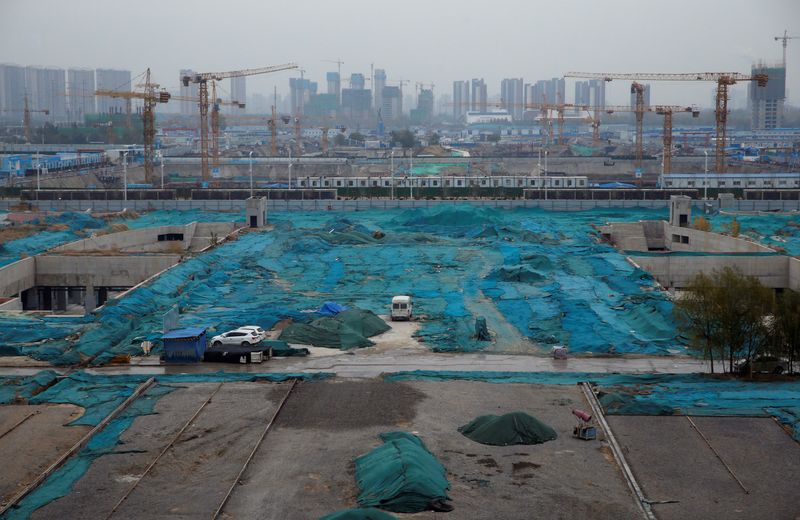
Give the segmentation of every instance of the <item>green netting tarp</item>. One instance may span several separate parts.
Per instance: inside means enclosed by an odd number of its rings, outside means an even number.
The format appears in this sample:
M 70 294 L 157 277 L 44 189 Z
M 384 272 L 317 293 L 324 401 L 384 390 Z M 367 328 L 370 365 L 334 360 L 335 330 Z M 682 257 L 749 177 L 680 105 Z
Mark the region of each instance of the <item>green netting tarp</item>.
M 415 513 L 430 509 L 432 502 L 448 500 L 449 484 L 444 467 L 417 436 L 406 432 L 390 432 L 379 434 L 384 444 L 356 459 L 355 463 L 357 484 L 360 490 L 358 504 L 365 507 L 375 507 L 401 513 Z
M 272 350 L 272 355 L 275 357 L 300 357 L 307 356 L 310 351 L 306 348 L 292 348 L 286 341 L 280 340 L 263 340 L 259 345 L 266 347 L 270 347 Z
M 343 350 L 366 347 L 374 345 L 368 338 L 387 331 L 391 328 L 380 318 L 370 311 L 358 309 L 352 309 L 338 313 L 336 316 L 318 318 L 307 324 L 299 323 L 293 324 L 285 328 L 280 335 L 280 339 L 289 343 L 313 345 L 319 347 L 338 348 Z
M 463 435 L 478 443 L 490 445 L 503 446 L 522 444 L 540 444 L 557 438 L 557 433 L 551 428 L 537 419 L 523 412 L 512 412 L 501 416 L 491 415 L 486 415 L 478 417 L 466 425 L 458 429 Z
M 637 400 L 634 395 L 622 392 L 615 392 L 605 393 L 601 392 L 599 396 L 599 401 L 607 413 L 613 415 L 644 415 L 648 416 L 659 415 L 675 415 L 675 408 L 665 403 L 642 400 Z
M 27 400 L 55 383 L 58 375 L 54 370 L 44 370 L 30 376 L 20 377 L 12 377 L 0 379 L 0 404 L 8 404 L 18 400 Z
M 356 509 L 349 509 L 340 511 L 326 515 L 320 518 L 320 520 L 396 520 L 396 517 L 378 509 L 372 508 L 360 508 Z

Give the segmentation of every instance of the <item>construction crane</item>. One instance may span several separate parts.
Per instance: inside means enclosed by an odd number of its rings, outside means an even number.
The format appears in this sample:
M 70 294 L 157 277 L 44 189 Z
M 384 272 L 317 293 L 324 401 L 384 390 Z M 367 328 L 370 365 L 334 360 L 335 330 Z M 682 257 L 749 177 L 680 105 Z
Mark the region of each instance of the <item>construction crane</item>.
M 637 168 L 641 168 L 641 159 L 643 155 L 643 125 L 638 122 L 643 118 L 643 113 L 653 113 L 664 116 L 663 131 L 663 141 L 664 173 L 671 173 L 672 127 L 672 117 L 674 113 L 691 113 L 694 118 L 699 117 L 699 108 L 692 106 L 664 105 L 645 106 L 642 99 L 640 102 L 637 95 L 637 103 L 633 106 L 613 106 L 609 105 L 604 108 L 604 113 L 611 114 L 617 112 L 632 112 L 636 114 L 637 121 L 636 130 L 636 148 Z M 592 123 L 594 128 L 595 123 L 599 129 L 599 120 L 596 115 Z M 590 106 L 586 105 L 581 108 L 588 111 Z M 632 91 L 636 87 L 632 87 Z
M 31 113 L 42 113 L 45 115 L 49 115 L 49 109 L 30 109 L 28 103 L 28 97 L 26 93 L 24 96 L 24 107 L 22 110 L 16 109 L 4 109 L 3 112 L 23 112 L 23 123 L 26 142 L 30 143 L 31 141 L 32 128 L 31 121 Z
M 209 177 L 209 168 L 208 157 L 209 153 L 208 124 L 208 110 L 209 106 L 208 87 L 208 81 L 220 81 L 228 78 L 249 76 L 269 73 L 298 68 L 298 65 L 294 63 L 288 63 L 281 65 L 251 69 L 247 69 L 235 71 L 204 73 L 198 73 L 191 75 L 186 75 L 181 78 L 184 86 L 188 86 L 191 83 L 198 84 L 199 90 L 200 128 L 201 154 L 201 160 L 202 180 L 207 181 Z
M 783 36 L 774 37 L 774 41 L 782 41 L 783 54 L 782 55 L 782 64 L 785 69 L 786 66 L 786 53 L 788 40 L 793 39 L 800 39 L 800 37 L 796 36 L 788 36 L 788 32 L 786 29 Z
M 150 81 L 150 69 L 148 68 L 144 75 L 144 82 L 136 86 L 142 88 L 142 92 L 132 91 L 96 90 L 94 95 L 127 99 L 125 100 L 139 99 L 143 100 L 143 109 L 142 113 L 143 129 L 145 183 L 151 183 L 153 170 L 154 158 L 155 122 L 155 104 L 160 103 L 167 103 L 171 97 L 170 93 L 163 89 L 159 89 L 159 85 Z
M 711 72 L 689 73 L 601 73 L 569 72 L 563 77 L 598 79 L 609 81 L 616 79 L 635 81 L 639 80 L 650 81 L 713 81 L 717 83 L 717 89 L 715 113 L 716 117 L 716 173 L 724 173 L 726 169 L 725 158 L 725 150 L 728 107 L 728 88 L 740 81 L 756 81 L 759 86 L 765 86 L 768 80 L 768 76 L 763 74 L 749 75 L 732 72 Z

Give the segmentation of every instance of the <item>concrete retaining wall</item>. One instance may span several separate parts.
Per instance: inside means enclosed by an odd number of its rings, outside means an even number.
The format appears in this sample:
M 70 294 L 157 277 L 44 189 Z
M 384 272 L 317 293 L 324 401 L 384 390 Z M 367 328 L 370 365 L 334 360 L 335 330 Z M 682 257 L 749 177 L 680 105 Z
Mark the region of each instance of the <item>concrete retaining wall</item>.
M 197 245 L 202 243 L 204 248 L 208 244 L 212 233 L 222 236 L 229 234 L 236 226 L 232 223 L 201 223 L 193 222 L 186 225 L 174 226 L 164 226 L 131 230 L 91 237 L 62 245 L 51 250 L 56 253 L 73 252 L 107 251 L 157 253 L 175 253 L 181 251 L 195 250 Z M 183 234 L 183 241 L 158 241 L 158 236 L 165 234 Z
M 791 288 L 796 291 L 800 291 L 800 259 L 796 258 L 790 258 L 789 263 L 789 283 Z
M 36 266 L 34 257 L 23 259 L 0 268 L 0 297 L 9 297 L 14 296 L 27 289 L 35 285 L 35 280 Z
M 774 252 L 772 249 L 743 238 L 735 237 L 683 227 L 672 226 L 664 221 L 665 248 L 675 251 L 697 251 L 717 253 L 728 252 Z M 681 237 L 688 237 L 688 243 L 681 242 Z M 673 235 L 679 236 L 678 241 L 675 241 Z
M 649 272 L 657 279 L 659 283 L 668 288 L 684 288 L 690 279 L 701 271 L 709 274 L 715 269 L 719 269 L 726 266 L 737 268 L 745 274 L 757 277 L 766 287 L 775 288 L 785 288 L 789 286 L 791 276 L 790 275 L 789 257 L 781 256 L 678 256 L 665 255 L 661 256 L 639 256 L 631 255 L 631 259 L 643 269 Z
M 137 284 L 173 265 L 180 261 L 182 255 L 124 256 L 74 256 L 40 255 L 35 258 L 35 284 L 30 285 L 45 286 L 86 286 L 129 287 Z

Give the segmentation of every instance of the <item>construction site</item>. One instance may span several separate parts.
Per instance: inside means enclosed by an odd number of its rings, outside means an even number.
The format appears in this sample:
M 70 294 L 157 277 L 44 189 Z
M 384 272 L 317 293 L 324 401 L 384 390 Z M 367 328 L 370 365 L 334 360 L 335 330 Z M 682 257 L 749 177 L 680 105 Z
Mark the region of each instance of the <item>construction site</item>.
M 669 60 L 630 60 L 593 40 L 622 69 L 644 62 L 657 72 L 557 72 L 538 64 L 537 76 L 503 77 L 498 95 L 477 74 L 458 67 L 461 51 L 431 42 L 448 63 L 447 82 L 417 64 L 419 78 L 334 53 L 358 31 L 342 21 L 335 34 L 320 26 L 313 54 L 303 53 L 289 21 L 270 13 L 270 30 L 245 31 L 255 12 L 236 22 L 260 50 L 256 58 L 219 25 L 214 32 L 242 49 L 216 58 L 202 40 L 196 46 L 199 71 L 140 48 L 139 74 L 117 68 L 56 67 L 0 63 L 0 461 L 0 520 L 87 518 L 390 520 L 576 518 L 609 519 L 797 519 L 800 448 L 800 122 L 787 85 L 789 30 L 741 40 L 762 54 L 782 47 L 782 61 L 757 60 L 743 73 L 741 62 L 712 54 L 702 61 L 670 39 L 686 62 L 728 64 L 700 72 L 670 71 Z M 188 39 L 208 30 L 186 18 L 162 33 Z M 415 40 L 386 31 L 369 42 L 378 50 L 386 38 L 424 56 Z M 560 68 L 606 62 L 573 60 L 552 46 Z M 428 6 L 412 30 L 424 34 L 426 18 L 441 7 Z M 375 15 L 354 9 L 348 15 L 364 24 Z M 491 24 L 491 13 L 484 13 L 466 26 Z M 551 39 L 518 48 L 549 47 Z M 154 36 L 162 21 L 147 20 Z

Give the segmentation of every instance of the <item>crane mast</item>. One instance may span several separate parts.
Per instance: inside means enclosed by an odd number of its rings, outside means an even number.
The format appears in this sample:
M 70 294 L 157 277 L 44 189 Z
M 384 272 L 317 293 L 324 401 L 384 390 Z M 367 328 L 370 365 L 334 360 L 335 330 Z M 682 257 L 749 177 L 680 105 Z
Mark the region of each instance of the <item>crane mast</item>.
M 252 69 L 245 69 L 234 71 L 202 73 L 198 73 L 190 75 L 186 75 L 181 78 L 184 86 L 194 83 L 198 84 L 199 96 L 200 125 L 201 163 L 202 177 L 205 182 L 209 179 L 209 164 L 208 111 L 209 107 L 208 84 L 209 81 L 220 81 L 224 79 L 235 77 L 242 77 L 269 73 L 298 68 L 298 64 L 293 63 Z
M 598 79 L 609 81 L 616 79 L 636 81 L 640 80 L 663 81 L 713 81 L 717 83 L 716 105 L 715 109 L 716 129 L 715 158 L 717 173 L 724 173 L 726 169 L 725 158 L 725 146 L 727 137 L 728 89 L 739 81 L 755 81 L 760 86 L 765 86 L 768 80 L 768 76 L 763 74 L 750 75 L 733 72 L 667 73 L 603 73 L 569 72 L 563 77 Z

